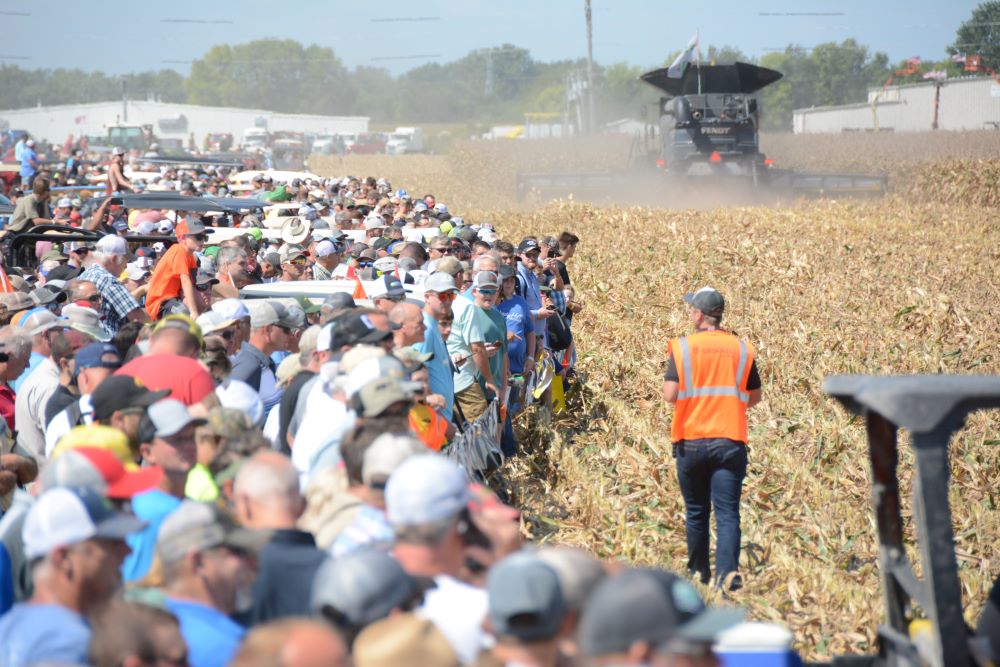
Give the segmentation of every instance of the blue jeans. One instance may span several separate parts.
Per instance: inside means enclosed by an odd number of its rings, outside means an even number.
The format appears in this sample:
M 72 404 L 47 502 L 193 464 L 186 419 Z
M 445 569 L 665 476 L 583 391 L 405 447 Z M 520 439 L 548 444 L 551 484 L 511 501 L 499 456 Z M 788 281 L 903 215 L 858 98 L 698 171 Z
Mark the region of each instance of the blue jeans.
M 746 445 L 726 439 L 705 439 L 674 443 L 679 483 L 686 507 L 686 534 L 688 554 L 688 571 L 699 575 L 703 584 L 712 580 L 709 556 L 709 529 L 710 513 L 713 507 L 716 515 L 716 582 L 721 584 L 727 575 L 738 570 L 741 536 L 739 504 L 747 465 Z

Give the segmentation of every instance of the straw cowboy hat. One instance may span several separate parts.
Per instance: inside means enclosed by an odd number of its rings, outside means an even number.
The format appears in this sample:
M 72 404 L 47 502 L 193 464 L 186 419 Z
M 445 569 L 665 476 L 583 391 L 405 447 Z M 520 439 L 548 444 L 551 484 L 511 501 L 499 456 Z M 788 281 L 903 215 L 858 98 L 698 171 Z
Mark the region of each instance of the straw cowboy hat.
M 300 244 L 309 236 L 311 228 L 310 222 L 297 217 L 293 217 L 283 222 L 280 234 L 283 241 L 289 244 Z

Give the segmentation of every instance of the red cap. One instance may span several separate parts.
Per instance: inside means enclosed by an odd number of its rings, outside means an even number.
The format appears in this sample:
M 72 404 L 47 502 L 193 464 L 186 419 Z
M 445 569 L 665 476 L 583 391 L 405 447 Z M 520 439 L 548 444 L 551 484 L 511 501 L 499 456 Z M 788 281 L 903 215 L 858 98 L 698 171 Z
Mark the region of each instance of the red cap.
M 131 472 L 127 470 L 114 454 L 105 449 L 89 447 L 81 447 L 71 450 L 85 457 L 101 475 L 107 484 L 107 498 L 128 499 L 139 493 L 150 489 L 158 485 L 165 473 L 161 467 L 147 467 Z

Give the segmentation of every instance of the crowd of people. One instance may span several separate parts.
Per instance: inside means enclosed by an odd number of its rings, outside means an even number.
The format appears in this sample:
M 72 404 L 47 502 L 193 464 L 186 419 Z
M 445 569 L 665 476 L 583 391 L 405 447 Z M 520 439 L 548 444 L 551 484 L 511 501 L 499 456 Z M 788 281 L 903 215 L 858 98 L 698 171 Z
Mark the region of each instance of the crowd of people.
M 105 201 L 53 200 L 44 172 L 17 201 L 10 228 L 16 232 L 51 222 L 106 232 L 96 241 L 36 242 L 37 267 L 8 267 L 0 279 L 0 413 L 3 417 L 0 465 L 0 665 L 322 665 L 713 665 L 712 638 L 739 619 L 732 611 L 707 608 L 689 581 L 665 571 L 603 562 L 581 549 L 524 543 L 519 512 L 489 487 L 504 458 L 519 454 L 512 421 L 532 402 L 539 417 L 564 408 L 555 388 L 573 383 L 572 317 L 583 308 L 569 277 L 578 238 L 571 233 L 507 239 L 492 224 L 466 222 L 430 195 L 414 198 L 380 178 L 300 179 L 276 184 L 262 173 L 249 195 L 299 202 L 298 214 L 273 234 L 253 215 L 202 216 L 179 210 L 129 210 Z M 224 170 L 164 168 L 154 184 L 131 181 L 113 158 L 112 193 L 146 187 L 221 197 L 228 182 Z M 302 280 L 330 282 L 326 298 L 248 297 L 246 286 L 273 284 L 274 295 Z

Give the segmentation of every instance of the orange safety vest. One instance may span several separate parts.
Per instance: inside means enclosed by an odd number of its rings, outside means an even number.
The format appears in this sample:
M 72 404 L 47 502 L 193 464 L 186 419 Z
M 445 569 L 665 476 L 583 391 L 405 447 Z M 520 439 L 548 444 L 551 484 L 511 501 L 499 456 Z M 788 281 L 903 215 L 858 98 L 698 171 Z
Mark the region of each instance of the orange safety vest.
M 716 330 L 702 332 L 670 341 L 670 349 L 678 374 L 678 391 L 671 432 L 672 442 L 708 438 L 724 438 L 743 443 L 747 443 L 747 429 L 746 412 L 749 400 L 747 385 L 755 356 L 753 346 L 728 333 Z

